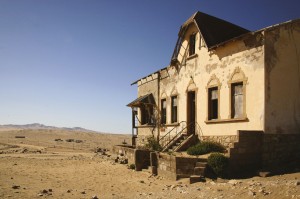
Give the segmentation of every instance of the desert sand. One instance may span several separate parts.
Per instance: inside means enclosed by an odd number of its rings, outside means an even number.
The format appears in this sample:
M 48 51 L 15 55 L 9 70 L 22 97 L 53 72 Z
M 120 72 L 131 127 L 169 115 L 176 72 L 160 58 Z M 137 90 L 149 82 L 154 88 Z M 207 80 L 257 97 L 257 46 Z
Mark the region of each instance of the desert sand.
M 254 177 L 246 179 L 234 179 L 226 180 L 220 179 L 214 180 L 208 179 L 204 182 L 189 184 L 189 179 L 181 179 L 177 181 L 168 180 L 160 176 L 152 176 L 148 170 L 144 170 L 139 172 L 129 169 L 127 165 L 118 164 L 113 161 L 116 155 L 111 152 L 112 146 L 124 142 L 130 143 L 130 136 L 126 135 L 104 134 L 54 130 L 0 130 L 0 198 L 97 198 L 180 198 L 268 198 L 272 199 L 291 198 L 300 198 L 300 172 L 297 170 L 293 173 L 268 177 Z M 108 150 L 105 155 L 94 152 L 97 147 L 104 148 Z M 66 139 L 74 139 L 74 142 L 67 142 Z M 23 136 L 26 138 L 15 138 L 15 136 Z M 76 140 L 80 140 L 77 144 Z

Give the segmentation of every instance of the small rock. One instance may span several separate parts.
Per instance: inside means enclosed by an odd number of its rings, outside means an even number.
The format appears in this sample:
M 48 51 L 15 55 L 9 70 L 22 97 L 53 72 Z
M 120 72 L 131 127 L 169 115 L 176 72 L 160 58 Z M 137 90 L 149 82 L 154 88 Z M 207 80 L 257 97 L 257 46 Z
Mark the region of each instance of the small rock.
M 94 195 L 94 197 L 93 195 L 91 199 L 98 199 L 97 195 Z
M 239 181 L 234 180 L 230 180 L 227 182 L 233 186 L 234 186 L 239 183 L 237 182 Z
M 297 186 L 299 186 L 300 185 L 300 181 L 298 181 L 294 184 Z
M 84 191 L 82 191 L 81 194 L 86 194 L 86 192 Z
M 43 194 L 39 193 L 38 196 L 43 196 Z
M 141 183 L 145 183 L 142 179 L 140 182 Z
M 259 172 L 259 176 L 262 177 L 270 177 L 271 176 L 271 172 Z
M 67 193 L 70 193 L 71 191 L 72 190 L 67 190 Z
M 255 196 L 257 194 L 253 191 L 249 191 L 248 194 L 251 196 Z
M 44 194 L 48 193 L 48 191 L 44 189 L 44 191 L 43 189 L 41 193 L 45 193 Z
M 21 187 L 17 185 L 13 185 L 12 188 L 15 189 L 19 189 Z
M 49 192 L 52 192 L 52 189 L 48 189 Z

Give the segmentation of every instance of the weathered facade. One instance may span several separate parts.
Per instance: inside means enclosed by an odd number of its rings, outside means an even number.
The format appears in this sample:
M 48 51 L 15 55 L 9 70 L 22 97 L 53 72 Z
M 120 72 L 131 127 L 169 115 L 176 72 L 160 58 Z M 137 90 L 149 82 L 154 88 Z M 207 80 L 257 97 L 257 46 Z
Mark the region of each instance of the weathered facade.
M 143 145 L 146 136 L 153 135 L 165 143 L 164 138 L 169 137 L 167 142 L 179 134 L 192 135 L 197 135 L 200 140 L 216 140 L 232 148 L 239 142 L 238 130 L 248 132 L 255 131 L 265 134 L 288 136 L 300 135 L 300 20 L 293 20 L 252 32 L 230 23 L 203 13 L 197 12 L 181 26 L 177 43 L 171 61 L 170 65 L 133 83 L 138 85 L 138 98 L 128 105 L 133 109 L 133 137 L 137 145 Z M 261 154 L 266 154 L 263 147 L 259 149 Z M 262 159 L 267 161 L 268 157 L 263 155 Z M 293 158 L 300 158 L 299 153 Z

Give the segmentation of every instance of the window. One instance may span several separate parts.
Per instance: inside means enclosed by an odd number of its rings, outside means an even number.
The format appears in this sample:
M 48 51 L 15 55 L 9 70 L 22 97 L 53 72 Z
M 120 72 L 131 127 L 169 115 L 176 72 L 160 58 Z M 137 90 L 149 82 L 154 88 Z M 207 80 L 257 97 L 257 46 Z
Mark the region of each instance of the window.
M 217 78 L 215 74 L 213 74 L 209 80 L 206 88 L 207 90 L 207 95 L 208 93 L 207 100 L 207 120 L 220 120 L 220 90 L 222 85 L 218 78 Z
M 176 123 L 177 121 L 177 96 L 172 96 L 171 99 L 171 123 Z
M 244 101 L 243 88 L 243 84 L 241 81 L 240 83 L 236 83 L 232 84 L 231 89 L 231 118 L 242 118 L 244 115 Z
M 141 123 L 142 125 L 147 124 L 149 125 L 154 124 L 153 106 L 151 105 L 143 105 L 140 107 L 141 115 Z
M 166 124 L 166 99 L 162 99 L 161 102 L 161 124 Z
M 237 67 L 233 72 L 229 79 L 228 84 L 229 89 L 230 103 L 229 102 L 230 107 L 229 112 L 230 110 L 229 119 L 245 119 L 247 118 L 246 109 L 246 92 L 247 78 L 241 68 Z
M 190 34 L 189 43 L 189 56 L 196 54 L 195 53 L 195 44 L 196 34 L 192 34 L 191 36 Z
M 209 93 L 208 105 L 209 107 L 208 106 L 209 111 L 208 109 L 208 115 L 209 113 L 208 118 L 209 120 L 218 119 L 218 110 L 219 106 L 218 91 L 218 87 L 213 87 L 208 89 Z

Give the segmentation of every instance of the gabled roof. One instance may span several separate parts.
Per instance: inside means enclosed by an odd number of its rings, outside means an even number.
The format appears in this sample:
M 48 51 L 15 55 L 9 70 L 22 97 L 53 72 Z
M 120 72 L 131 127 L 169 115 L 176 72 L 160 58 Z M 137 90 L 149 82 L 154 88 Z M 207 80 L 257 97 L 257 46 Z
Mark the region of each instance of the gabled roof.
M 208 48 L 209 49 L 210 49 L 219 44 L 231 39 L 250 32 L 250 31 L 241 27 L 226 21 L 207 14 L 201 12 L 197 12 L 183 24 L 179 32 L 179 34 L 183 34 L 182 30 L 192 22 L 195 22 L 197 27 L 198 27 L 199 31 L 203 38 Z

